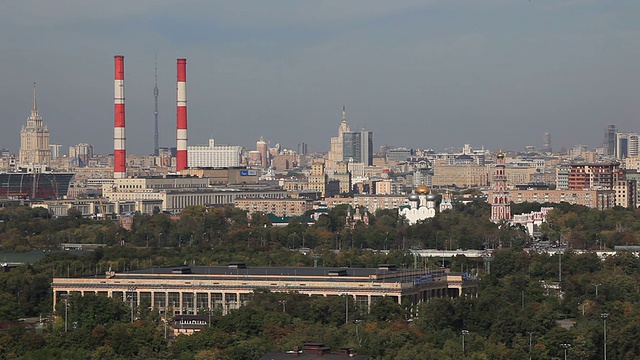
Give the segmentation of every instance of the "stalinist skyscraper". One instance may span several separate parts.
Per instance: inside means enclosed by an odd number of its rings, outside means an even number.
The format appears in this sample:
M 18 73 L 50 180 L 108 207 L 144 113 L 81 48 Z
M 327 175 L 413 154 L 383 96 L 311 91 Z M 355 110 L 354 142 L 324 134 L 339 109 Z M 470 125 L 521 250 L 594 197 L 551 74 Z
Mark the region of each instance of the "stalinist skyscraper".
M 343 105 L 342 115 L 342 119 L 340 125 L 338 129 L 338 136 L 331 138 L 330 150 L 328 154 L 328 159 L 326 168 L 331 169 L 335 169 L 337 162 L 343 161 L 343 133 L 351 130 L 347 122 L 346 115 L 346 109 Z
M 28 117 L 26 126 L 22 125 L 21 136 L 21 144 L 19 154 L 19 161 L 20 165 L 38 164 L 43 165 L 49 164 L 50 158 L 49 138 L 50 136 L 48 127 L 44 125 L 42 117 L 38 114 L 36 96 L 36 87 L 34 82 L 33 95 L 33 106 L 30 117 Z

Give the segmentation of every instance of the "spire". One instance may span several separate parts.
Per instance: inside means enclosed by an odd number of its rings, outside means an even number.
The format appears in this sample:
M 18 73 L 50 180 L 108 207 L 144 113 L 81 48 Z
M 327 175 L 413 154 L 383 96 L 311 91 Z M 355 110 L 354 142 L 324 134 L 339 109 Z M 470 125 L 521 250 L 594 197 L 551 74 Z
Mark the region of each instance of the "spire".
M 37 106 L 36 87 L 36 82 L 34 82 L 33 85 L 33 102 L 32 117 L 36 117 L 38 115 Z
M 346 116 L 346 107 L 347 106 L 343 105 L 342 114 L 342 120 L 340 120 L 344 123 L 348 122 L 347 121 Z
M 156 54 L 154 63 L 155 79 L 154 88 L 153 90 L 155 103 L 154 104 L 154 155 L 157 156 L 159 155 L 159 135 L 158 112 L 158 99 L 159 91 L 158 86 L 157 63 L 157 54 Z
M 30 115 L 27 119 L 27 127 L 38 128 L 43 126 L 42 119 L 38 114 L 37 105 L 36 86 L 36 82 L 34 82 L 33 85 L 33 107 Z

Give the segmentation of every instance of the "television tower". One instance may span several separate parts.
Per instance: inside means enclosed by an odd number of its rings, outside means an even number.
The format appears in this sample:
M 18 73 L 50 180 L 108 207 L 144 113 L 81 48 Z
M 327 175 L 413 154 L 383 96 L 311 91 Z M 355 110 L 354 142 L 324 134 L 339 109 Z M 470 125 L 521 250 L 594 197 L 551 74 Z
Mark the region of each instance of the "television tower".
M 155 100 L 154 117 L 155 124 L 154 141 L 154 156 L 159 156 L 159 146 L 158 142 L 159 138 L 158 113 L 158 99 L 159 91 L 158 87 L 157 66 L 157 54 L 155 60 L 155 85 L 153 91 Z

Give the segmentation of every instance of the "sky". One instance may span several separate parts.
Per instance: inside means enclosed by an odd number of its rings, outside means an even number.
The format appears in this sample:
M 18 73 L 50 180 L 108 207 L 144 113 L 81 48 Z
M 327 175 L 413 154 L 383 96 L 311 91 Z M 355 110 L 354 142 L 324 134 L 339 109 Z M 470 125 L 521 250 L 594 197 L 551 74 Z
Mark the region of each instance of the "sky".
M 331 136 L 336 136 L 344 104 L 351 130 L 373 130 L 375 148 L 385 145 L 438 150 L 470 144 L 476 148 L 519 150 L 527 145 L 542 146 L 543 132 L 550 132 L 553 149 L 581 144 L 601 147 L 606 124 L 616 124 L 620 131 L 640 132 L 640 1 L 636 0 L 250 0 L 225 1 L 209 0 L 56 0 L 0 1 L 0 147 L 18 153 L 21 129 L 32 109 L 32 84 L 37 81 L 38 109 L 51 133 L 50 142 L 67 147 L 80 143 L 92 143 L 96 153 L 111 154 L 113 143 L 113 55 L 125 55 L 127 153 L 146 154 L 153 153 L 154 124 L 154 62 L 157 56 L 159 96 L 160 146 L 175 146 L 175 104 L 176 58 L 187 58 L 189 145 L 207 144 L 210 137 L 220 144 L 242 145 L 252 149 L 260 137 L 294 150 L 301 141 L 307 143 L 310 151 L 328 151 Z

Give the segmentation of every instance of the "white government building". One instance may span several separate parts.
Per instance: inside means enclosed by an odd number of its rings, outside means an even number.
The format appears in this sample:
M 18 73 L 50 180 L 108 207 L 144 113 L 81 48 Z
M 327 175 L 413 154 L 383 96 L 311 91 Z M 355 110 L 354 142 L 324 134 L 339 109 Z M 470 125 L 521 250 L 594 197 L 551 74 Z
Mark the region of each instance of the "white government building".
M 215 139 L 209 139 L 209 145 L 202 145 L 188 146 L 187 150 L 188 164 L 190 168 L 214 168 L 235 167 L 239 167 L 241 163 L 242 150 L 242 146 L 224 145 L 215 145 Z

